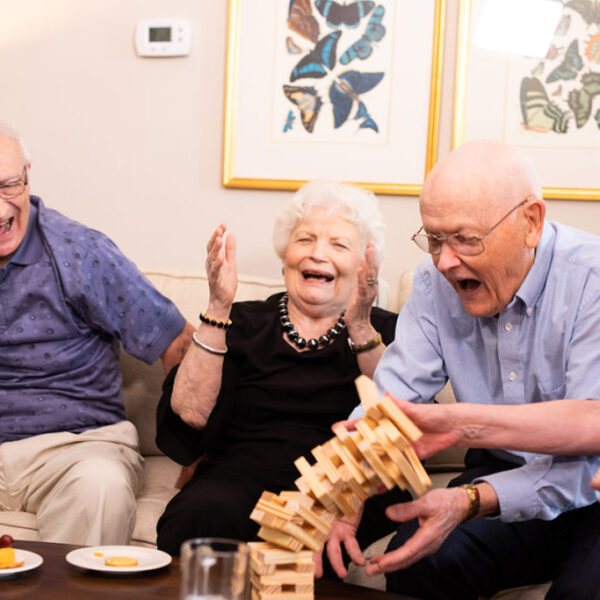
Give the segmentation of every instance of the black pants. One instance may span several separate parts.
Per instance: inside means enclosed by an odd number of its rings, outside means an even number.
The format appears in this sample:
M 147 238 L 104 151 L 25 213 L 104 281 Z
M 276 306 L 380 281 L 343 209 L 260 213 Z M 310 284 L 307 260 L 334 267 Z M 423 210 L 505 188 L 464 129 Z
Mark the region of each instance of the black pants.
M 460 525 L 450 534 L 436 553 L 405 569 L 387 575 L 387 590 L 426 600 L 435 599 L 473 600 L 483 595 L 491 595 L 505 588 L 554 581 L 546 598 L 576 600 L 592 600 L 600 598 L 600 504 L 596 503 L 587 507 L 567 512 L 550 521 L 536 519 L 524 522 L 504 523 L 497 519 L 480 518 L 470 523 Z M 484 451 L 470 451 L 467 471 L 449 485 L 459 485 L 484 474 L 515 468 Z M 387 551 L 399 548 L 419 527 L 415 520 L 400 526 Z
M 174 556 L 178 556 L 182 542 L 193 537 L 224 537 L 247 541 L 257 540 L 259 525 L 248 517 L 263 491 L 277 492 L 296 489 L 293 482 L 299 473 L 291 473 L 289 478 L 252 471 L 206 467 L 201 464 L 193 477 L 169 503 L 157 524 L 157 547 Z M 368 500 L 356 538 L 363 549 L 374 541 L 394 531 L 396 525 L 385 517 L 384 510 L 388 505 L 411 499 L 408 493 L 395 489 Z M 324 558 L 324 577 L 332 579 L 336 576 Z M 350 559 L 344 555 L 347 564 Z

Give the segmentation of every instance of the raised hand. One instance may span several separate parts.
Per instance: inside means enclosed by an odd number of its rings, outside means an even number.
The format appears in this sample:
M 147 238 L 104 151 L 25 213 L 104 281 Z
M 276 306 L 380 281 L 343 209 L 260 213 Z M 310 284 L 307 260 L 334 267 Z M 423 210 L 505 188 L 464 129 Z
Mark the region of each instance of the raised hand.
M 229 311 L 234 300 L 237 287 L 237 270 L 235 256 L 236 244 L 234 235 L 229 235 L 225 238 L 226 224 L 220 224 L 213 233 L 207 245 L 206 270 L 210 292 L 209 309 L 210 314 L 219 317 L 222 310 Z
M 345 320 L 349 327 L 353 326 L 366 328 L 370 327 L 370 320 L 371 308 L 378 292 L 378 284 L 379 260 L 375 246 L 373 242 L 368 242 L 365 253 L 365 257 L 357 273 L 357 282 L 350 297 L 349 301 L 345 314 Z

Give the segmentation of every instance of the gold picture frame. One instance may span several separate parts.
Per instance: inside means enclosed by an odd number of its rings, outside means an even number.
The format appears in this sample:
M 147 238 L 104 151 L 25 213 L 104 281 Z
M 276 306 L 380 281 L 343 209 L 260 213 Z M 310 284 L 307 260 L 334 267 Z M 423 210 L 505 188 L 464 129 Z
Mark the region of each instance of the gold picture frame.
M 355 28 L 354 38 L 349 38 L 343 22 L 336 33 L 312 0 L 251 0 L 229 0 L 228 19 L 222 184 L 229 188 L 295 190 L 311 179 L 333 179 L 349 181 L 379 194 L 418 195 L 425 177 L 437 160 L 446 0 L 426 0 L 416 3 L 411 0 L 384 0 L 337 5 L 345 10 L 348 4 L 369 5 L 370 12 Z M 339 113 L 331 88 L 338 79 L 333 79 L 328 92 L 315 92 L 315 85 L 325 82 L 307 79 L 286 82 L 281 75 L 290 73 L 285 66 L 317 51 L 317 45 L 327 36 L 340 37 L 338 61 L 327 75 L 351 77 L 339 67 L 343 50 L 353 45 L 352 40 L 361 37 L 373 48 L 369 59 L 355 60 L 348 68 L 363 77 L 381 50 L 387 48 L 389 70 L 379 69 L 388 86 L 377 104 L 361 101 L 369 95 L 359 96 L 352 87 L 347 93 L 351 97 L 352 112 L 342 126 L 338 126 Z M 289 12 L 296 1 L 301 9 L 308 7 L 322 34 L 311 41 L 289 35 Z M 307 113 L 283 95 L 282 84 L 289 90 L 318 97 L 320 137 L 307 135 Z M 360 112 L 366 105 L 378 107 L 386 118 L 369 121 Z M 297 56 L 290 56 L 281 43 L 282 38 L 295 50 L 299 49 Z M 281 125 L 288 114 L 283 130 L 295 128 L 287 137 L 282 134 Z M 380 41 L 377 28 L 386 34 Z M 321 7 L 329 3 L 317 0 Z
M 452 130 L 452 149 L 475 137 L 495 139 L 519 148 L 531 157 L 542 179 L 544 198 L 551 199 L 600 200 L 600 94 L 594 98 L 590 114 L 579 122 L 579 114 L 571 108 L 570 91 L 584 89 L 586 73 L 595 72 L 600 81 L 600 66 L 588 61 L 585 55 L 590 35 L 581 33 L 585 28 L 584 18 L 566 5 L 546 58 L 534 59 L 509 55 L 476 48 L 472 44 L 472 36 L 482 4 L 482 0 L 460 0 L 456 60 L 454 106 Z M 575 55 L 574 64 L 569 71 L 565 66 Z M 597 128 L 593 116 L 596 112 Z M 552 113 L 551 120 L 545 115 Z

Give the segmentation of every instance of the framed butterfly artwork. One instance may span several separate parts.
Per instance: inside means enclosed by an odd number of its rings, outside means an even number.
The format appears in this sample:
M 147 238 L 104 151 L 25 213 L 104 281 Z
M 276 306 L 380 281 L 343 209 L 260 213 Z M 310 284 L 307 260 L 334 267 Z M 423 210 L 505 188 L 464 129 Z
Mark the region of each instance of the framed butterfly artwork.
M 484 49 L 472 43 L 479 18 L 482 14 L 484 0 L 460 0 L 452 142 L 453 148 L 472 138 L 488 138 L 504 142 L 518 148 L 529 155 L 542 179 L 544 197 L 557 199 L 600 200 L 600 0 L 564 0 L 562 10 L 545 56 L 535 58 Z
M 308 180 L 325 179 L 353 182 L 381 194 L 418 195 L 424 178 L 437 160 L 437 154 L 446 0 L 251 0 L 229 0 L 223 160 L 223 185 L 229 188 L 296 189 Z

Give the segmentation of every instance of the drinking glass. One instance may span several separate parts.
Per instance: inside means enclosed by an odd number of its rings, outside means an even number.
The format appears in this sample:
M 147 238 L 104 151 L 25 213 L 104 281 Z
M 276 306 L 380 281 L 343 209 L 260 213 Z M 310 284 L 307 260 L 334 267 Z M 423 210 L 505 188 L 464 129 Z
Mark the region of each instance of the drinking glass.
M 181 587 L 180 600 L 247 600 L 249 587 L 248 567 L 249 559 L 249 549 L 246 543 L 235 540 L 223 538 L 196 538 L 187 540 L 182 544 L 180 557 L 181 573 Z

